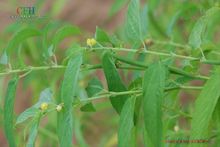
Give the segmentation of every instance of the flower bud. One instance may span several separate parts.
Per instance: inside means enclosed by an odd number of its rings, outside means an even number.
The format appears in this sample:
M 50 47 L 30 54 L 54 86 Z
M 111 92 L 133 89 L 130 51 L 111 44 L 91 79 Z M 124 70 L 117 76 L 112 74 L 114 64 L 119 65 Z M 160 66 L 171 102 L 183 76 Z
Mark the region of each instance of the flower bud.
M 56 109 L 59 113 L 62 109 L 62 105 L 57 105 L 56 108 Z
M 97 43 L 95 39 L 93 38 L 89 39 L 87 39 L 87 45 L 91 47 L 95 45 Z
M 41 104 L 40 109 L 44 111 L 48 109 L 48 103 L 45 103 L 45 102 Z

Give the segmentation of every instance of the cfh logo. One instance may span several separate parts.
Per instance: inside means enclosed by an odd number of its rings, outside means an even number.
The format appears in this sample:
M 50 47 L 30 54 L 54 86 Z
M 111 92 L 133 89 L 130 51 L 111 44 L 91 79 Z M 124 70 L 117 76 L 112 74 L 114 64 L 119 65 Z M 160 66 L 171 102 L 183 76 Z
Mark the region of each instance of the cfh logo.
M 39 14 L 38 15 L 39 11 L 38 13 L 37 10 L 35 6 L 21 6 L 16 8 L 16 12 L 15 15 L 9 16 L 13 19 L 18 20 L 28 20 L 39 19 L 46 18 L 48 17 L 42 16 Z
M 18 7 L 16 10 L 17 15 L 22 16 L 31 16 L 35 15 L 35 11 L 36 11 L 35 7 Z

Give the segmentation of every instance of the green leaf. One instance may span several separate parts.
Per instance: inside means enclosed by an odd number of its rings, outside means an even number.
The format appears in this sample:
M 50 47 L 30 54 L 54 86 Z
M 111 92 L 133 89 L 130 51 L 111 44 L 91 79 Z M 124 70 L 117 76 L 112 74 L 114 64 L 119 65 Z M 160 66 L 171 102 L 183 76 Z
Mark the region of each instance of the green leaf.
M 47 88 L 43 90 L 40 94 L 40 96 L 38 102 L 32 107 L 39 108 L 42 103 L 48 103 L 48 104 L 52 102 L 53 96 L 53 94 L 50 88 Z
M 106 51 L 103 56 L 102 59 L 102 64 L 104 72 L 106 78 L 109 91 L 120 92 L 125 91 L 127 90 L 122 81 L 118 73 L 114 62 L 110 52 Z M 120 114 L 122 108 L 124 104 L 127 99 L 127 96 L 125 95 L 120 96 L 110 97 L 110 100 L 112 105 L 116 111 Z
M 23 122 L 28 119 L 28 118 L 33 117 L 37 114 L 38 111 L 39 113 L 39 109 L 34 107 L 31 107 L 27 109 L 19 115 L 16 121 L 16 125 Z
M 88 103 L 86 104 L 80 108 L 81 111 L 86 112 L 95 112 L 96 110 L 92 103 Z
M 14 138 L 14 133 L 13 126 L 14 126 L 13 122 L 14 118 L 13 119 L 14 111 L 14 104 L 16 91 L 18 80 L 18 78 L 15 78 L 9 81 L 7 90 L 4 105 L 4 129 L 6 137 L 10 147 L 14 147 L 16 146 Z
M 47 49 L 46 52 L 46 57 L 52 57 L 54 55 L 53 51 L 54 47 L 52 43 Z
M 77 54 L 81 51 L 79 50 L 83 50 L 83 46 L 82 48 L 80 44 L 74 42 L 66 51 L 65 54 L 66 55 L 65 59 L 61 62 L 65 65 L 67 65 L 69 58 L 71 58 L 72 56 L 79 55 Z
M 142 105 L 143 101 L 143 95 L 140 95 L 136 97 L 135 107 L 134 112 L 134 124 L 135 126 L 139 123 L 138 122 L 140 115 Z M 143 81 L 142 77 L 139 77 L 137 78 L 133 81 L 131 82 L 128 88 L 130 90 L 137 90 L 142 88 L 142 79 Z
M 63 39 L 67 37 L 71 37 L 71 36 L 80 34 L 80 29 L 78 27 L 70 25 L 66 25 L 64 26 L 57 31 L 54 36 L 53 40 L 53 44 L 54 50 L 55 50 L 57 46 Z
M 127 0 L 115 0 L 113 4 L 112 5 L 111 9 L 110 10 L 110 16 L 114 15 L 119 11 L 120 11 L 123 6 L 129 1 Z
M 8 65 L 8 57 L 6 52 L 4 52 L 0 58 L 0 64 L 6 65 L 7 63 Z
M 89 97 L 91 97 L 95 95 L 96 95 L 103 90 L 103 88 L 102 83 L 97 79 L 99 78 L 93 78 L 93 79 L 89 81 L 88 86 L 86 88 L 87 93 Z
M 142 79 L 143 81 L 142 77 L 137 77 L 136 79 L 131 82 L 129 86 L 129 90 L 135 90 L 143 88 L 142 87 Z
M 91 97 L 96 95 L 103 90 L 103 87 L 101 83 L 98 79 L 99 78 L 93 78 L 93 79 L 89 81 L 88 86 L 86 88 L 87 93 L 88 97 Z M 81 111 L 88 112 L 95 112 L 96 110 L 92 103 L 90 102 L 86 104 L 80 108 Z
M 128 40 L 132 42 L 134 46 L 139 45 L 140 45 L 140 44 L 143 40 L 142 30 L 141 26 L 140 11 L 140 5 L 139 0 L 131 0 L 130 5 L 129 3 L 127 14 L 126 21 L 125 32 L 128 38 Z
M 162 99 L 164 95 L 165 82 L 166 78 L 166 68 L 161 64 L 163 63 L 157 63 L 150 65 L 148 69 L 145 71 L 143 83 L 143 98 L 144 96 L 143 104 L 144 120 L 145 126 L 150 142 L 156 147 L 161 147 L 162 145 L 162 132 L 163 128 L 162 121 Z
M 121 40 L 120 41 L 116 35 L 113 35 L 109 37 L 109 38 L 111 42 L 113 47 L 120 47 L 122 43 Z
M 201 39 L 204 30 L 206 26 L 206 21 L 203 17 L 199 19 L 194 26 L 192 32 L 190 33 L 189 40 L 189 45 L 190 45 L 195 49 L 199 48 L 202 42 L 202 37 Z
M 34 147 L 35 141 L 37 136 L 39 123 L 41 118 L 41 113 L 38 113 L 38 115 L 36 115 L 34 119 L 33 118 L 32 123 L 30 127 L 28 140 L 27 145 L 27 147 Z
M 64 75 L 64 79 L 61 88 L 61 102 L 64 103 L 64 107 L 63 111 L 59 112 L 58 115 L 58 134 L 60 145 L 60 147 L 68 147 L 72 146 L 73 126 L 72 127 L 73 123 L 72 110 L 73 101 L 77 88 L 77 83 L 79 75 L 80 67 L 82 63 L 82 56 L 81 54 L 75 57 L 72 57 L 69 61 Z
M 16 121 L 16 125 L 23 122 L 28 119 L 28 118 L 33 117 L 39 112 L 40 105 L 45 102 L 45 103 L 49 103 L 48 104 L 52 102 L 53 94 L 50 88 L 47 88 L 43 90 L 40 94 L 40 95 L 39 99 L 37 103 L 31 107 L 27 109 L 19 115 Z
M 54 21 L 50 22 L 46 25 L 45 26 L 42 31 L 43 31 L 43 36 L 42 45 L 44 49 L 44 51 L 43 55 L 46 59 L 50 57 L 54 54 L 53 51 L 54 47 L 52 43 L 51 45 L 50 42 L 52 42 L 50 34 L 50 30 L 52 33 L 52 30 L 54 30 L 60 26 L 60 23 L 57 21 Z
M 110 42 L 110 40 L 108 34 L 98 27 L 96 27 L 95 39 L 99 42 L 102 43 L 106 43 Z
M 118 136 L 118 146 L 121 147 L 125 147 L 130 145 L 130 141 L 132 140 L 132 135 L 133 131 L 132 130 L 134 126 L 134 114 L 135 104 L 136 98 L 134 97 L 130 97 L 125 103 L 123 107 L 121 112 L 119 125 Z
M 15 33 L 11 40 L 9 42 L 6 48 L 6 51 L 9 55 L 11 52 L 11 51 L 16 49 L 19 45 L 23 41 L 31 37 L 38 36 L 42 35 L 42 33 L 37 29 L 30 27 L 26 27 L 28 28 L 24 28 Z
M 61 94 L 61 98 L 63 101 L 66 109 L 67 108 L 72 108 L 73 96 L 75 95 L 76 89 L 76 83 L 77 85 L 79 75 L 80 67 L 82 63 L 82 56 L 80 53 L 79 55 L 71 58 L 68 63 L 67 68 L 64 75 L 64 79 L 62 84 L 65 85 L 62 87 Z
M 208 129 L 211 118 L 214 110 L 216 106 L 218 100 L 220 96 L 220 89 L 219 91 L 220 83 L 220 71 L 218 67 L 218 70 L 215 71 L 210 78 L 206 83 L 204 86 L 204 87 L 200 94 L 196 100 L 195 105 L 195 109 L 192 118 L 191 132 L 191 136 L 190 138 L 191 140 L 200 139 L 208 139 Z M 199 146 L 200 144 L 196 145 L 194 146 Z
M 190 45 L 195 49 L 200 48 L 201 44 L 202 44 L 203 38 L 202 38 L 204 34 L 204 33 L 206 30 L 207 24 L 213 19 L 211 19 L 214 14 L 215 16 L 217 12 L 220 12 L 220 8 L 218 7 L 213 7 L 211 8 L 206 11 L 205 15 L 198 19 L 193 28 L 190 34 L 189 39 L 189 45 Z
M 142 39 L 145 39 L 147 36 L 148 31 L 149 27 L 149 22 L 148 13 L 149 9 L 148 11 L 148 6 L 146 5 L 145 4 L 142 10 L 141 9 L 140 18 L 141 22 L 139 23 L 141 23 L 141 27 Z

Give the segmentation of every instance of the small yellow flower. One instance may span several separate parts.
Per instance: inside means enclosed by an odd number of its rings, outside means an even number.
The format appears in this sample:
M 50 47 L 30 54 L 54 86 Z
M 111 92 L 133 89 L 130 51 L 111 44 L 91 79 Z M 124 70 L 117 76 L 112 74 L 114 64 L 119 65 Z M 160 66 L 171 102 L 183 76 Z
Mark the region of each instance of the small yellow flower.
M 42 111 L 43 110 L 44 111 L 48 109 L 48 103 L 44 103 L 46 102 L 42 103 L 40 107 Z
M 59 113 L 62 109 L 62 105 L 57 105 L 56 108 L 56 109 Z
M 97 43 L 95 39 L 93 38 L 89 39 L 91 38 L 87 39 L 87 45 L 91 47 L 95 45 Z

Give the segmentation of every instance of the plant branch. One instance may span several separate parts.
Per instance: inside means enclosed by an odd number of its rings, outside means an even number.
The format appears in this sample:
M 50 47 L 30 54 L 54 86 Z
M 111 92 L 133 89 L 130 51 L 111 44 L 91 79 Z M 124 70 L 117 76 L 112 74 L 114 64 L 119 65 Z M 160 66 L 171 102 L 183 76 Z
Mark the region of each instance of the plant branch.
M 142 89 L 137 90 L 126 91 L 120 92 L 111 92 L 111 91 L 103 93 L 99 95 L 91 97 L 84 99 L 79 100 L 82 102 L 87 102 L 91 101 L 105 98 L 118 96 L 123 95 L 141 94 L 142 93 Z M 165 88 L 164 92 L 165 90 L 165 92 L 178 89 L 194 90 L 200 90 L 204 87 L 189 86 L 185 86 L 181 85 L 179 86 L 178 86 L 171 88 Z
M 187 45 L 185 45 L 171 41 L 163 41 L 157 40 L 153 40 L 152 39 L 153 43 L 157 44 L 166 45 L 170 45 L 176 47 L 188 49 L 192 48 L 191 47 Z
M 132 90 L 134 91 L 130 91 L 116 92 L 106 92 L 103 94 L 96 96 L 85 99 L 82 99 L 79 101 L 84 102 L 90 102 L 92 101 L 106 98 L 111 97 L 123 95 L 129 95 L 138 94 L 142 94 L 142 90 Z M 192 118 L 192 116 L 180 110 L 179 111 L 173 108 L 170 108 L 164 105 L 162 107 L 166 109 L 174 111 L 179 114 L 184 116 L 185 117 Z M 202 87 L 186 86 L 178 86 L 180 87 L 176 87 L 171 90 L 180 89 L 196 90 L 201 90 L 202 88 Z M 168 88 L 166 89 L 165 90 L 165 91 L 169 91 L 172 89 Z
M 86 102 L 96 100 L 105 98 L 118 96 L 122 95 L 126 95 L 137 94 L 142 93 L 142 90 L 137 90 L 133 91 L 129 91 L 117 92 L 107 92 L 104 94 L 92 97 L 86 99 L 82 99 L 81 102 Z
M 165 109 L 173 111 L 185 117 L 187 117 L 191 119 L 193 117 L 191 115 L 184 112 L 180 110 L 174 109 L 176 108 L 171 108 L 164 105 L 162 107 Z
M 188 56 L 179 55 L 174 53 L 156 52 L 158 51 L 143 50 L 145 49 L 143 48 L 139 49 L 141 50 L 134 49 L 122 48 L 106 47 L 96 47 L 98 48 L 93 48 L 90 50 L 107 50 L 122 51 L 128 52 L 139 53 L 149 54 L 156 55 L 170 57 L 174 57 L 178 58 L 191 60 L 196 61 L 198 60 L 199 62 L 200 58 L 199 58 Z
M 56 65 L 54 66 L 37 66 L 39 67 L 29 66 L 28 67 L 21 69 L 12 69 L 5 72 L 1 72 L 0 75 L 1 76 L 13 74 L 25 72 L 34 71 L 44 70 L 53 69 L 62 69 L 66 67 L 62 65 Z
M 193 75 L 189 73 L 177 68 L 172 66 L 168 66 L 169 71 L 172 73 L 181 75 L 197 79 L 201 79 L 205 80 L 209 79 L 209 77 L 198 75 Z M 140 62 L 136 61 L 123 57 L 117 56 L 118 55 L 113 55 L 113 57 L 122 62 L 132 65 L 144 68 L 148 68 L 148 66 Z
M 46 70 L 55 69 L 64 69 L 67 67 L 63 65 L 53 65 L 51 66 L 37 66 L 39 67 L 29 66 L 28 67 L 21 69 L 14 69 L 8 70 L 5 72 L 0 72 L 0 76 L 3 76 L 12 74 L 25 73 L 23 74 L 18 77 L 22 78 L 29 74 L 30 73 L 34 71 Z M 102 65 L 101 64 L 93 65 L 89 65 L 85 64 L 87 65 L 82 65 L 81 67 L 81 71 L 85 71 L 89 70 L 98 69 L 102 68 Z M 134 70 L 144 70 L 143 68 L 131 66 L 118 66 L 117 68 L 121 69 Z
M 165 91 L 168 91 L 166 92 L 173 90 L 180 89 L 182 89 L 185 90 L 183 89 L 188 90 L 202 90 L 203 87 L 199 86 L 186 86 L 180 85 L 178 86 L 173 87 L 169 88 L 166 88 Z
M 216 65 L 220 65 L 220 61 L 206 60 L 205 61 L 202 57 L 201 59 L 196 57 L 188 56 L 181 55 L 177 54 L 171 52 L 171 53 L 160 52 L 154 51 L 146 50 L 143 48 L 137 49 L 139 50 L 135 49 L 123 48 L 107 47 L 98 47 L 96 48 L 92 48 L 91 51 L 96 50 L 107 50 L 120 51 L 129 52 L 138 53 L 149 54 L 161 56 L 172 57 L 183 59 L 186 59 L 192 61 L 199 61 L 200 63 L 207 64 Z M 87 50 L 87 48 L 84 49 Z

